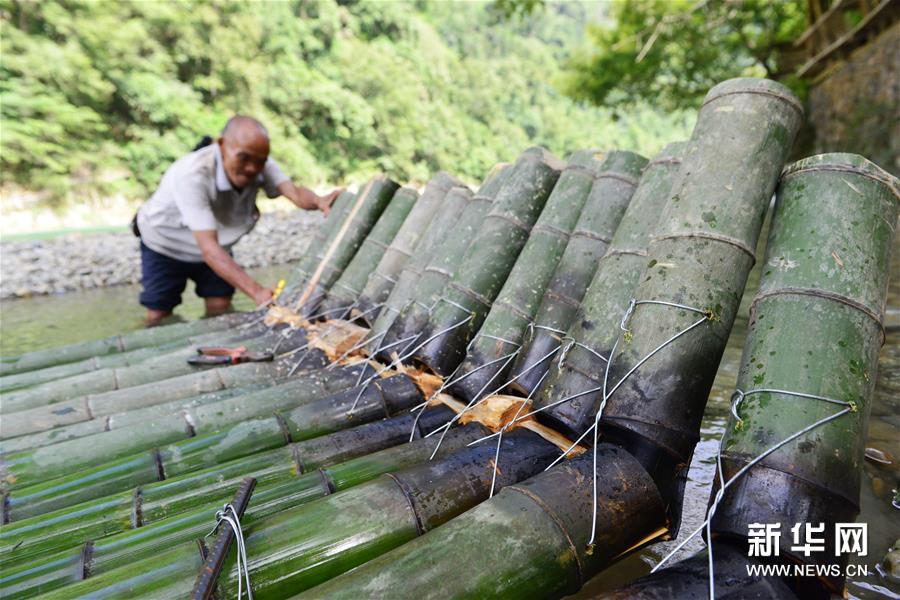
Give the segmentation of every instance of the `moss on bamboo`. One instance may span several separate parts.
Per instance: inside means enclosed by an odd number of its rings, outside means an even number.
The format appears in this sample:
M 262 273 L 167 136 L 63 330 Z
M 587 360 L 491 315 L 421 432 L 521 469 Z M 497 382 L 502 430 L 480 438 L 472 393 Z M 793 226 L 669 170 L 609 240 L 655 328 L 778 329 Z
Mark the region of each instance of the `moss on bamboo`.
M 473 241 L 466 251 L 452 279 L 443 290 L 428 319 L 428 324 L 422 332 L 423 344 L 412 358 L 441 376 L 448 376 L 464 357 L 466 345 L 484 321 L 493 301 L 499 293 L 546 201 L 559 176 L 562 164 L 545 150 L 534 148 L 524 152 L 514 166 Z
M 364 287 L 356 299 L 356 308 L 353 312 L 368 324 L 374 323 L 382 305 L 387 299 L 406 264 L 418 252 L 425 241 L 424 234 L 436 218 L 439 223 L 444 210 L 444 201 L 450 189 L 461 184 L 448 173 L 440 172 L 431 179 L 393 239 L 376 267 L 369 276 Z
M 481 227 L 484 218 L 498 193 L 511 174 L 511 167 L 505 167 L 489 176 L 465 208 L 451 235 L 446 238 L 446 243 L 436 252 L 422 272 L 407 302 L 388 328 L 380 344 L 378 356 L 386 360 L 390 360 L 390 353 L 395 352 L 402 356 L 404 349 L 413 348 L 415 340 L 427 323 L 431 309 L 446 284 L 453 275 L 468 247 Z
M 321 313 L 327 314 L 329 318 L 341 318 L 349 313 L 367 282 L 369 277 L 377 268 L 393 240 L 402 227 L 418 200 L 418 194 L 413 188 L 403 187 L 395 192 L 390 202 L 360 246 L 353 258 L 333 284 L 317 309 Z

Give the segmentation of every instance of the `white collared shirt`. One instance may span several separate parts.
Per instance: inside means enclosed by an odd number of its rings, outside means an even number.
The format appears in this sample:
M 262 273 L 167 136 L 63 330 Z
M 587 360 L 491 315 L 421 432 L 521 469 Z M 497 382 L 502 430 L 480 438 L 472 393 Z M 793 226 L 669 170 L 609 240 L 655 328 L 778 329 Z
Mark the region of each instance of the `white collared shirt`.
M 154 251 L 185 262 L 203 262 L 202 255 L 193 235 L 193 231 L 216 230 L 220 244 L 227 250 L 254 227 L 256 222 L 256 198 L 259 188 L 264 188 L 268 197 L 273 198 L 279 195 L 276 187 L 289 179 L 273 159 L 268 159 L 258 180 L 239 191 L 233 188 L 225 173 L 218 145 L 214 143 L 180 158 L 171 165 L 164 174 L 156 191 L 138 212 L 138 224 L 143 242 Z

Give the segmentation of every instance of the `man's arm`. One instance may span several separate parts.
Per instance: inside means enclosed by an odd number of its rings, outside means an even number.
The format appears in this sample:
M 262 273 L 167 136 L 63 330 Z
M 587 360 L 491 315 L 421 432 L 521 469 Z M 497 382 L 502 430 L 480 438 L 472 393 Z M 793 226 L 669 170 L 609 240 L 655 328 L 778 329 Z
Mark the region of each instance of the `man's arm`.
M 308 188 L 301 186 L 296 186 L 292 181 L 288 180 L 281 183 L 277 186 L 277 191 L 286 197 L 298 207 L 305 210 L 321 210 L 326 216 L 330 210 L 331 205 L 341 190 L 335 190 L 331 192 L 320 196 Z
M 262 286 L 241 268 L 219 243 L 216 230 L 192 231 L 200 249 L 205 263 L 230 284 L 239 289 L 253 299 L 256 304 L 260 305 L 268 303 L 272 299 L 273 290 Z

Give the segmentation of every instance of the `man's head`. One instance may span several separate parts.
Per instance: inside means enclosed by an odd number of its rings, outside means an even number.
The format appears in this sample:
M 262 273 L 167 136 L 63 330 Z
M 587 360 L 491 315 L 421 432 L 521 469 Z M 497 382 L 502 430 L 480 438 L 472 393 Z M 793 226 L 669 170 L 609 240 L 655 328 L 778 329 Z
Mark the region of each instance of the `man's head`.
M 232 185 L 237 188 L 244 188 L 255 180 L 262 172 L 269 153 L 269 141 L 268 134 L 264 126 L 258 120 L 245 116 L 238 115 L 230 118 L 217 141 L 222 155 L 224 171 Z

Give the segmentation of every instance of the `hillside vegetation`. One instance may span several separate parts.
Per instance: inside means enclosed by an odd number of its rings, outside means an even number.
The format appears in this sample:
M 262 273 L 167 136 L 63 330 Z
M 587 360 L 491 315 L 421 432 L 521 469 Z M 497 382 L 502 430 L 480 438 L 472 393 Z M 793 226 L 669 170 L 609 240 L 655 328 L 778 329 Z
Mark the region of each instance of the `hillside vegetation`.
M 217 134 L 229 115 L 238 112 L 257 116 L 267 124 L 273 139 L 273 155 L 295 178 L 308 184 L 352 182 L 379 171 L 404 181 L 425 181 L 437 168 L 476 182 L 494 162 L 511 159 L 527 145 L 540 144 L 561 155 L 580 147 L 621 147 L 651 154 L 670 141 L 688 136 L 693 112 L 661 113 L 644 104 L 619 112 L 577 104 L 559 91 L 562 66 L 571 48 L 581 43 L 587 22 L 603 19 L 599 3 L 549 4 L 544 11 L 524 19 L 498 20 L 489 2 L 366 2 L 328 0 L 252 3 L 214 2 L 23 2 L 0 0 L 2 23 L 0 183 L 45 192 L 48 200 L 59 203 L 88 194 L 118 194 L 134 199 L 146 196 L 170 162 L 190 149 L 203 134 Z

